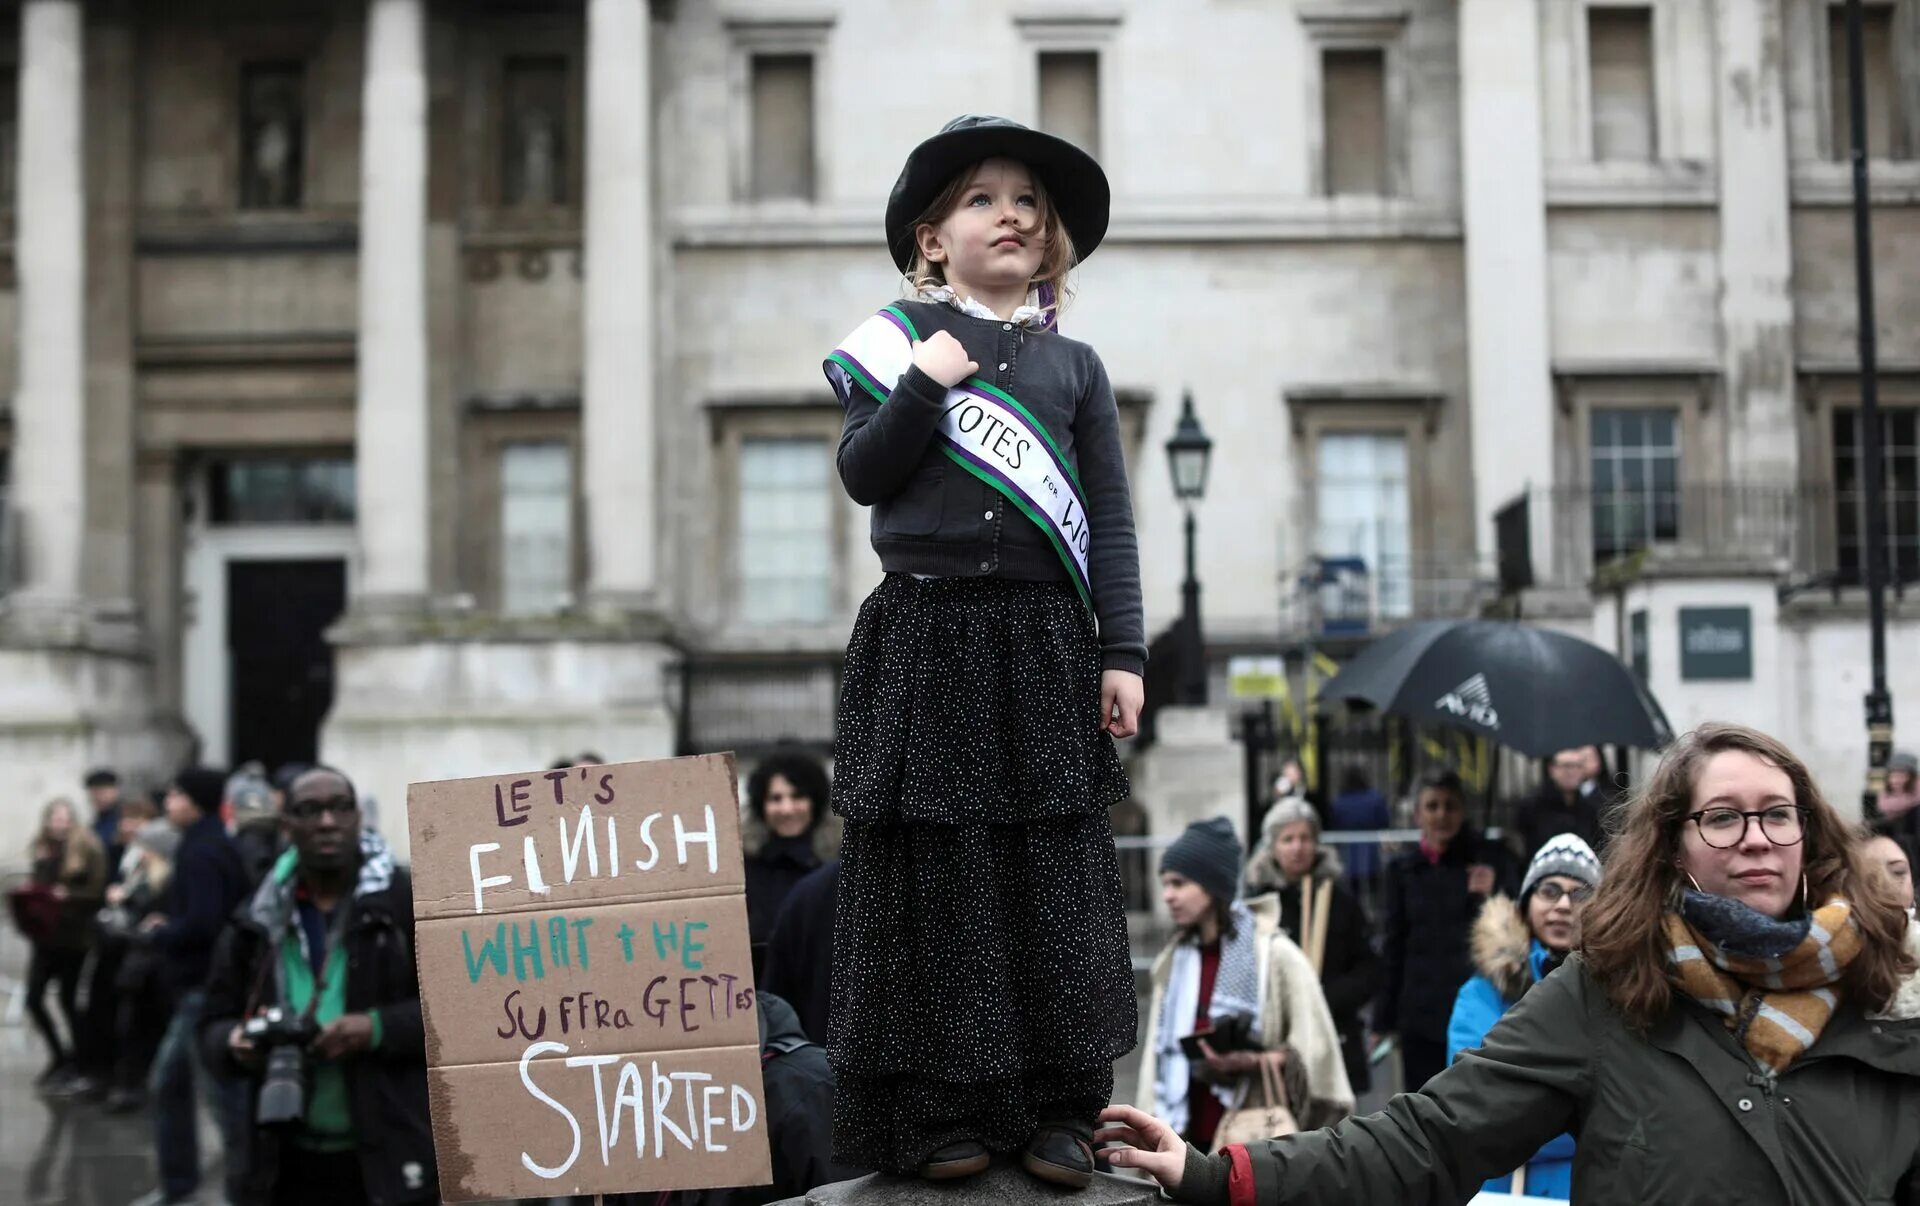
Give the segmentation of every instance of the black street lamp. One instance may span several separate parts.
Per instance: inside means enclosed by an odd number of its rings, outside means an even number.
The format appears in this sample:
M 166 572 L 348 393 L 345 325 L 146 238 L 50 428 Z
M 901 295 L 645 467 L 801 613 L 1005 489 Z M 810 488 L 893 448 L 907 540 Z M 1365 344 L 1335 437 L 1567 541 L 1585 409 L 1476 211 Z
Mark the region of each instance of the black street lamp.
M 1183 394 L 1183 408 L 1175 431 L 1165 445 L 1174 491 L 1185 511 L 1185 576 L 1183 581 L 1180 623 L 1182 634 L 1182 662 L 1177 698 L 1182 705 L 1198 706 L 1206 704 L 1207 684 L 1200 616 L 1199 589 L 1195 568 L 1195 504 L 1205 495 L 1212 445 L 1195 415 L 1190 389 Z
M 1876 321 L 1863 58 L 1863 20 L 1861 0 L 1847 0 L 1845 12 L 1856 283 L 1858 314 L 1857 335 L 1860 370 L 1860 453 L 1864 469 L 1865 550 L 1862 563 L 1869 608 L 1871 683 L 1865 702 L 1869 755 L 1868 778 L 1863 798 L 1864 815 L 1871 818 L 1878 814 L 1878 796 L 1885 786 L 1886 765 L 1893 745 L 1893 708 L 1887 682 L 1884 596 L 1886 539 L 1882 469 L 1883 439 L 1877 392 Z

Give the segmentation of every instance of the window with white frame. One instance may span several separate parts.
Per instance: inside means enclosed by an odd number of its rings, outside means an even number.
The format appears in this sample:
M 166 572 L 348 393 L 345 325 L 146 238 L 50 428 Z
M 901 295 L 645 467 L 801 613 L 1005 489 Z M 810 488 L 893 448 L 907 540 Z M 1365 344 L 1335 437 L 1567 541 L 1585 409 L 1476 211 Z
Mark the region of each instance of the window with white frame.
M 814 57 L 811 53 L 753 53 L 749 62 L 750 90 L 750 197 L 759 200 L 783 198 L 810 200 L 816 195 L 815 166 Z
M 1408 440 L 1401 432 L 1321 432 L 1316 446 L 1316 553 L 1327 558 L 1356 558 L 1363 562 L 1373 592 L 1374 614 L 1387 619 L 1411 615 L 1412 554 Z
M 1870 159 L 1909 159 L 1915 157 L 1913 131 L 1909 129 L 1901 99 L 1899 64 L 1895 51 L 1897 21 L 1893 4 L 1862 4 L 1862 74 L 1867 153 Z M 1846 4 L 1833 2 L 1828 8 L 1829 149 L 1832 160 L 1847 161 L 1851 156 L 1852 136 Z M 1920 68 L 1920 50 L 1909 56 L 1909 62 Z
M 1097 158 L 1100 147 L 1100 128 L 1099 55 L 1090 51 L 1043 51 L 1038 54 L 1038 86 L 1040 129 L 1070 141 Z
M 571 447 L 563 441 L 529 441 L 504 444 L 500 458 L 501 609 L 506 614 L 545 614 L 564 609 L 572 595 L 573 459 Z
M 1681 502 L 1678 485 L 1680 462 L 1680 418 L 1673 409 L 1595 409 L 1591 414 L 1589 432 L 1594 557 L 1596 564 L 1679 537 Z
M 747 437 L 741 439 L 738 460 L 738 517 L 737 562 L 739 613 L 742 622 L 758 625 L 823 623 L 832 619 L 834 574 L 832 444 L 828 439 L 816 437 Z
M 1652 9 L 1644 6 L 1593 6 L 1587 9 L 1593 155 L 1596 161 L 1651 161 L 1657 157 L 1655 63 Z

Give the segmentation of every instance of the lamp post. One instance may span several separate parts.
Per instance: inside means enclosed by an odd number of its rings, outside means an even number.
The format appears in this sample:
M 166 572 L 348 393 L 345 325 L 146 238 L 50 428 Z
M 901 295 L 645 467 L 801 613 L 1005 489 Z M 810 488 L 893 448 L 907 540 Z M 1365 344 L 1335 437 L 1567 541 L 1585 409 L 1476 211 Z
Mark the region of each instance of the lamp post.
M 1195 568 L 1195 504 L 1203 497 L 1206 489 L 1212 444 L 1196 418 L 1190 389 L 1183 394 L 1183 407 L 1175 431 L 1165 445 L 1175 495 L 1185 511 L 1185 576 L 1183 581 L 1180 623 L 1182 634 L 1182 661 L 1178 700 L 1183 705 L 1198 706 L 1206 703 L 1207 688 L 1199 602 L 1199 588 Z
M 1876 817 L 1893 740 L 1893 703 L 1887 686 L 1884 595 L 1886 542 L 1882 469 L 1883 441 L 1877 390 L 1877 346 L 1863 58 L 1862 0 L 1846 0 L 1846 29 L 1851 167 L 1860 372 L 1859 449 L 1863 464 L 1864 552 L 1862 567 L 1869 608 L 1871 683 L 1865 702 L 1869 752 L 1868 776 L 1863 801 L 1863 816 Z

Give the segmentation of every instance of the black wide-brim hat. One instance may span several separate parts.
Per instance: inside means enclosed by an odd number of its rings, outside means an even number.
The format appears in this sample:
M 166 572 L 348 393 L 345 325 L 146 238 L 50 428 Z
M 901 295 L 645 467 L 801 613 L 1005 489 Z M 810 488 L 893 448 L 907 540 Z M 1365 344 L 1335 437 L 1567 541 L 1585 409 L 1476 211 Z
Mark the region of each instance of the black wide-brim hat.
M 1020 161 L 1039 178 L 1073 244 L 1077 262 L 1087 259 L 1104 238 L 1109 221 L 1110 187 L 1104 172 L 1092 156 L 1065 140 L 996 116 L 964 115 L 948 122 L 939 133 L 918 145 L 910 155 L 891 193 L 885 216 L 886 239 L 895 265 L 904 273 L 910 268 L 915 250 L 914 223 L 961 170 L 992 157 Z

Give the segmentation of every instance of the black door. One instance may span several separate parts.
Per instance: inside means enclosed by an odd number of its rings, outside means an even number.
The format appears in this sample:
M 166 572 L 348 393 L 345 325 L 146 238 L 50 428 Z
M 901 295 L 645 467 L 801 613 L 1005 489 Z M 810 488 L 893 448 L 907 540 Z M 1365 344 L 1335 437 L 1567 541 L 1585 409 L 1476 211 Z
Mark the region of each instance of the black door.
M 289 762 L 311 762 L 316 759 L 319 727 L 332 702 L 334 686 L 333 653 L 323 634 L 345 609 L 345 561 L 338 559 L 228 562 L 227 592 L 232 762 L 259 760 L 270 770 Z

